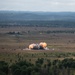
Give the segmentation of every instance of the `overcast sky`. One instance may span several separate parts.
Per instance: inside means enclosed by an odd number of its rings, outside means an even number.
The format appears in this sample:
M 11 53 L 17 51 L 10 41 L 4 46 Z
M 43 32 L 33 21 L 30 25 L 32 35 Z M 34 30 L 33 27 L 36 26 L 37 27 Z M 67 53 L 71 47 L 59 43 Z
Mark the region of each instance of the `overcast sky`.
M 23 11 L 49 11 L 53 12 L 56 11 L 54 12 L 63 11 L 74 11 L 75 13 L 75 0 L 0 0 L 0 10 L 10 10 Z

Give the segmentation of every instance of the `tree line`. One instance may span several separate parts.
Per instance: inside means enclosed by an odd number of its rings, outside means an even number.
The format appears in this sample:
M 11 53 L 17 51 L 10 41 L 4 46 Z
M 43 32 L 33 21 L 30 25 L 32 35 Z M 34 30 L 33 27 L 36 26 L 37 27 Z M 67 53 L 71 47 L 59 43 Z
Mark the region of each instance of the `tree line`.
M 63 28 L 61 27 L 65 28 L 63 27 L 68 28 L 75 28 L 75 21 L 71 20 L 73 21 L 69 20 L 70 21 L 66 20 L 68 21 L 64 20 L 55 20 L 51 21 L 47 20 L 39 21 L 41 20 L 35 20 L 31 21 L 33 20 L 29 21 L 24 20 L 20 21 L 0 21 L 0 26 L 1 28 L 14 27 L 19 27 L 17 26 L 22 27 L 22 26 L 29 27 L 56 27 Z

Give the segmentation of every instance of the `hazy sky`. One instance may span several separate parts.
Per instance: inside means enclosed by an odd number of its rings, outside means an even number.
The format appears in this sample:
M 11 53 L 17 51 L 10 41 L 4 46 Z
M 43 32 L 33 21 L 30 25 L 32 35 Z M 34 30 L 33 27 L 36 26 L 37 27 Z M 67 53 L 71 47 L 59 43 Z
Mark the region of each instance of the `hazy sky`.
M 0 10 L 14 10 L 21 11 L 19 10 L 24 11 L 75 11 L 75 0 L 0 0 Z

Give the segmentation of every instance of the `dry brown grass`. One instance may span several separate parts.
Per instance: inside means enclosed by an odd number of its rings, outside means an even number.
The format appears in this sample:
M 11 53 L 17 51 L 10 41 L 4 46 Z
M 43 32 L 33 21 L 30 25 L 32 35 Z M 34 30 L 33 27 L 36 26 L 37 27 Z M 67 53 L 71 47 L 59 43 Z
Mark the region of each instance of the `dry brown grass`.
M 16 28 L 11 27 L 9 28 L 0 28 L 0 60 L 4 60 L 9 62 L 10 63 L 12 59 L 12 63 L 18 61 L 18 59 L 17 55 L 20 54 L 21 59 L 25 60 L 26 59 L 29 61 L 30 58 L 33 63 L 37 58 L 52 59 L 62 59 L 66 57 L 67 57 L 67 56 L 58 57 L 58 54 L 60 54 L 60 56 L 62 55 L 60 53 L 66 53 L 66 56 L 68 52 L 69 53 L 73 53 L 71 54 L 75 53 L 75 34 L 67 33 L 57 34 L 59 33 L 53 34 L 54 33 L 50 34 L 46 34 L 42 33 L 44 34 L 36 33 L 30 34 L 26 33 L 25 35 L 25 33 L 21 35 L 9 35 L 5 33 L 15 31 L 23 33 L 21 32 L 24 32 L 31 31 L 29 32 L 36 31 L 34 32 L 38 31 L 38 33 L 41 29 L 41 31 L 54 30 L 75 30 L 75 29 L 67 28 L 62 29 L 64 28 L 54 28 L 40 27 L 42 28 L 38 27 L 39 28 L 33 27 L 21 27 L 23 28 L 19 27 L 14 27 Z M 28 47 L 29 44 L 34 43 L 38 43 L 42 41 L 47 42 L 48 44 L 48 48 L 51 49 L 47 51 L 46 49 L 46 51 L 42 50 L 23 50 L 23 49 Z M 69 57 L 75 58 L 74 55 L 72 55 L 70 54 Z M 50 56 L 51 53 L 54 54 Z M 46 55 L 43 54 L 45 53 Z M 54 55 L 56 56 L 53 56 Z

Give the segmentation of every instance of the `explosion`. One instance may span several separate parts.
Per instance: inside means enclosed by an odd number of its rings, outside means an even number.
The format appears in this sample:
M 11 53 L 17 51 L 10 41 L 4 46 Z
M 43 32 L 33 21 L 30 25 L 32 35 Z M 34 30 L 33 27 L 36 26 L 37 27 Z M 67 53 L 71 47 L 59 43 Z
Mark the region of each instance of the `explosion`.
M 43 42 L 42 42 L 39 44 L 41 49 L 42 47 L 43 49 L 47 47 L 47 43 Z
M 31 50 L 32 49 L 38 49 L 36 50 L 41 49 L 47 50 L 48 48 L 47 47 L 47 43 L 43 42 L 42 42 L 38 44 L 36 44 L 34 43 L 29 45 L 29 49 Z

